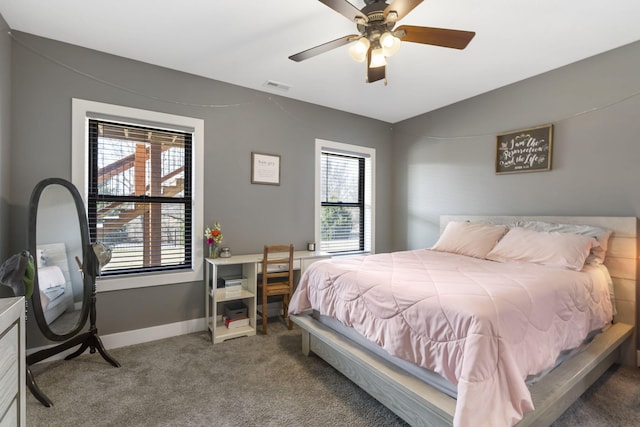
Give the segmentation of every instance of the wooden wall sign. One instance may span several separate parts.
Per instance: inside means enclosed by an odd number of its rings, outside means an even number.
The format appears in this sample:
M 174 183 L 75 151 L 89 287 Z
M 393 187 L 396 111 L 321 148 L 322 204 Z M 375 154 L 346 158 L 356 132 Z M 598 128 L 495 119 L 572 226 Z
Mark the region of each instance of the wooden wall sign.
M 552 124 L 537 127 L 509 132 L 504 134 L 497 135 L 496 154 L 496 161 L 495 165 L 497 174 L 546 171 L 551 170 L 552 148 L 552 136 L 553 126 Z

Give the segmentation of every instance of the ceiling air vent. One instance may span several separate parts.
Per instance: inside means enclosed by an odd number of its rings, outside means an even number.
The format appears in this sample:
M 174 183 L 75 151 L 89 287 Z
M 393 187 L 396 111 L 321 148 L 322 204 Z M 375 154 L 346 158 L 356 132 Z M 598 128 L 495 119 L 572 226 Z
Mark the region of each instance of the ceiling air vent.
M 288 91 L 290 88 L 290 86 L 286 84 L 270 80 L 268 80 L 262 85 L 269 88 L 277 89 L 283 91 Z

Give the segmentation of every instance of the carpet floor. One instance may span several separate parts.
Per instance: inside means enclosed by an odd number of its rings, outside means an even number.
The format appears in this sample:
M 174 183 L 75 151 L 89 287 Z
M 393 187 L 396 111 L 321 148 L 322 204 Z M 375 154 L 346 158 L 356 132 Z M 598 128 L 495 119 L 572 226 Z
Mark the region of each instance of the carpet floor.
M 316 356 L 306 357 L 301 354 L 301 331 L 297 328 L 289 332 L 281 323 L 269 323 L 269 334 L 235 339 L 213 346 L 206 331 L 110 350 L 110 354 L 123 365 L 115 369 L 97 354 L 85 354 L 71 361 L 53 361 L 36 365 L 32 369 L 39 387 L 54 403 L 53 407 L 45 408 L 27 391 L 27 423 L 28 427 L 82 426 L 407 426 L 404 422 Z M 614 366 L 589 389 L 553 426 L 640 426 L 640 369 Z

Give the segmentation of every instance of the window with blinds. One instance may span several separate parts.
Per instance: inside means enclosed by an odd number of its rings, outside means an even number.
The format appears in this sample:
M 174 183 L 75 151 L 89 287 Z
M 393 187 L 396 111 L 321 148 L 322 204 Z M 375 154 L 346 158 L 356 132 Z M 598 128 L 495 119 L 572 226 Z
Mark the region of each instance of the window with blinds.
M 350 252 L 360 252 L 365 250 L 365 158 L 329 152 L 321 152 L 321 186 L 320 190 L 321 204 L 320 231 L 321 235 L 320 250 L 333 253 Z
M 191 166 L 192 134 L 188 133 L 89 119 L 89 171 L 88 216 L 91 240 L 103 242 L 112 249 L 112 258 L 102 271 L 104 276 L 172 270 L 190 269 L 192 262 L 192 199 Z

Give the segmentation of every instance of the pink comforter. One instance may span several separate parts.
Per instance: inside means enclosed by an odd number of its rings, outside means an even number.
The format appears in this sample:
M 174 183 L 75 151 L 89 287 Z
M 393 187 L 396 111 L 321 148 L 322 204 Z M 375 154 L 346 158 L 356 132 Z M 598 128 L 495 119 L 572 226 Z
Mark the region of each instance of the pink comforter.
M 438 373 L 457 386 L 457 399 L 454 426 L 505 426 L 514 424 L 534 406 L 524 380 L 529 375 L 538 373 L 552 366 L 561 351 L 578 347 L 589 332 L 606 326 L 613 316 L 606 280 L 601 270 L 587 267 L 582 273 L 523 263 L 501 263 L 427 250 L 409 251 L 320 261 L 311 265 L 302 277 L 290 305 L 290 313 L 297 314 L 312 308 L 353 328 L 391 354 Z

